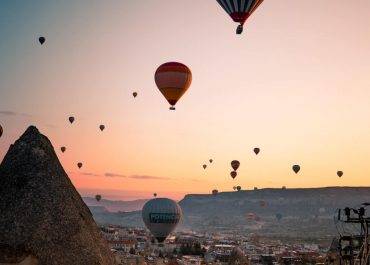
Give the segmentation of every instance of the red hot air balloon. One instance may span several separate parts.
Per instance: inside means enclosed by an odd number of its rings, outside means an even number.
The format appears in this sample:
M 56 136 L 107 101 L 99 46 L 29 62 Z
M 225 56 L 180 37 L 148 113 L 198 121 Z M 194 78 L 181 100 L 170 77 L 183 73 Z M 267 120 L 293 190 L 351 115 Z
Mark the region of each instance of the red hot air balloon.
M 297 174 L 300 170 L 300 166 L 298 165 L 293 165 L 292 170 L 293 168 L 293 171 Z
M 231 163 L 231 165 L 235 172 L 239 167 L 240 165 L 240 162 L 237 160 L 233 160 Z
M 255 149 L 254 147 L 254 152 L 257 156 L 260 151 L 260 149 L 256 147 Z
M 181 63 L 175 62 L 169 62 L 163 64 L 159 66 L 155 73 L 155 82 L 158 88 L 163 95 L 169 103 L 171 105 L 170 109 L 175 110 L 175 106 L 178 101 L 184 94 L 190 86 L 192 79 L 192 74 L 189 68 L 185 65 Z
M 231 170 L 230 175 L 233 179 L 237 176 L 237 172 L 236 171 L 232 171 Z
M 236 32 L 237 34 L 241 34 L 243 30 L 243 26 L 245 22 L 250 16 L 258 7 L 263 1 L 264 0 L 242 0 L 244 1 L 238 0 L 217 0 L 217 1 L 233 20 L 234 21 L 240 24 L 237 28 Z
M 342 177 L 343 175 L 343 171 L 337 171 L 337 173 L 338 177 Z

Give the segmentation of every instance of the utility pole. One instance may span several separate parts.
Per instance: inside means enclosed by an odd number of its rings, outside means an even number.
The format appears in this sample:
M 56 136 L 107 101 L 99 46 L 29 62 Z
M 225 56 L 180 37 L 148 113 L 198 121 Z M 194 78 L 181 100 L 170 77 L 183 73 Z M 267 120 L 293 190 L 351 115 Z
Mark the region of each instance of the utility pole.
M 363 203 L 361 207 L 357 209 L 347 207 L 343 209 L 344 213 L 344 216 L 341 216 L 341 210 L 339 210 L 338 215 L 338 221 L 342 222 L 346 224 L 351 224 L 359 227 L 359 234 L 355 235 L 346 235 L 340 236 L 339 243 L 340 265 L 370 265 L 370 239 L 369 235 L 370 217 L 366 217 L 366 209 L 362 206 L 369 206 L 370 203 Z

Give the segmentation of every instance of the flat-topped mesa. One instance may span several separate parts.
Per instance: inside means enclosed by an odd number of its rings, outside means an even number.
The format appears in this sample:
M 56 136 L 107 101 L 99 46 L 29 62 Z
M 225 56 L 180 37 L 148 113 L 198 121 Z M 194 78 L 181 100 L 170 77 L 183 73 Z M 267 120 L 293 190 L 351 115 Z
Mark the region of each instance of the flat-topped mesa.
M 73 264 L 86 265 L 110 265 L 115 264 L 114 258 L 106 242 L 102 237 L 96 224 L 89 210 L 76 190 L 65 172 L 59 161 L 52 145 L 48 138 L 40 133 L 36 127 L 30 126 L 26 131 L 9 149 L 0 166 L 0 211 L 1 215 L 0 222 L 0 264 L 25 262 L 27 264 L 50 265 L 69 265 Z

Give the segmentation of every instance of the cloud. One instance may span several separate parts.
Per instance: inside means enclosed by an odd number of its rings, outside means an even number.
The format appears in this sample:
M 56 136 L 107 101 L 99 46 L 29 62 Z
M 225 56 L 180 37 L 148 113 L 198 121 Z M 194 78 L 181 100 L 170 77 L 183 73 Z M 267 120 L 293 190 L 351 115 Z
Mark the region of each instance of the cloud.
M 100 174 L 97 174 L 89 172 L 84 172 L 80 173 L 80 175 L 89 176 L 100 176 Z
M 120 174 L 114 173 L 105 173 L 104 176 L 109 177 L 114 177 L 127 178 L 134 179 L 151 180 L 167 180 L 171 178 L 163 177 L 152 176 L 142 175 L 134 175 L 128 176 Z
M 11 111 L 0 111 L 0 115 L 15 116 L 31 117 L 32 117 L 32 115 L 23 113 L 19 113 Z
M 124 175 L 113 173 L 105 173 L 104 176 L 109 177 L 119 177 L 126 178 L 126 176 Z
M 130 176 L 129 178 L 136 179 L 145 179 L 160 180 L 164 180 L 168 179 L 167 180 L 171 178 L 163 177 L 152 176 L 140 175 L 132 175 L 134 176 Z

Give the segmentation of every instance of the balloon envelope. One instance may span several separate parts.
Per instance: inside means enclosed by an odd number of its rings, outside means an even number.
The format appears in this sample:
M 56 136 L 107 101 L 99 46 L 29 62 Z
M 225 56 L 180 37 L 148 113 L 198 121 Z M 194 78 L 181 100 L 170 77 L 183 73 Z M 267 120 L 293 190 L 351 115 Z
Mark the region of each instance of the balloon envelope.
M 134 92 L 132 93 L 134 98 L 139 94 L 136 92 Z
M 64 153 L 66 151 L 66 147 L 62 146 L 64 147 L 61 147 L 61 151 Z
M 45 42 L 46 38 L 45 40 L 45 37 L 39 37 L 39 41 L 41 45 Z
M 105 126 L 104 125 L 100 125 L 99 127 L 102 132 L 105 128 Z
M 231 165 L 235 172 L 239 167 L 240 165 L 240 162 L 237 160 L 233 160 L 231 163 Z
M 254 152 L 257 156 L 260 151 L 260 149 L 258 148 L 254 148 Z
M 264 0 L 242 0 L 244 1 L 238 0 L 217 0 L 217 1 L 221 6 L 233 20 L 234 21 L 243 25 L 245 22 L 249 17 L 258 7 L 263 1 Z
M 78 168 L 81 168 L 83 164 L 80 162 L 77 164 Z
M 215 195 L 219 194 L 218 193 L 218 191 L 219 190 L 216 189 L 212 190 L 212 194 Z
M 233 179 L 237 176 L 237 172 L 236 171 L 232 171 L 231 173 L 230 171 L 230 175 Z
M 293 165 L 292 170 L 293 168 L 293 171 L 297 174 L 300 170 L 300 166 L 298 165 Z
M 209 162 L 212 163 L 213 161 L 213 159 L 209 159 Z
M 68 118 L 70 123 L 72 124 L 74 122 L 75 118 L 72 116 Z
M 192 74 L 189 68 L 185 65 L 181 63 L 175 62 L 169 62 L 163 64 L 159 66 L 155 73 L 155 82 L 159 90 L 169 103 L 172 106 L 171 109 L 175 109 L 173 107 L 184 94 L 190 86 L 192 79 Z
M 102 196 L 99 194 L 98 193 L 95 197 L 98 202 L 101 200 Z
M 237 186 L 237 191 L 240 191 L 241 190 L 241 186 Z
M 337 173 L 338 177 L 342 177 L 343 175 L 343 171 L 337 171 Z
M 142 210 L 142 217 L 144 222 L 146 226 L 157 240 L 162 243 L 170 233 L 176 228 L 177 224 L 181 221 L 182 215 L 182 211 L 180 206 L 174 201 L 170 199 L 166 198 L 155 198 L 145 203 Z
M 157 193 L 153 193 L 153 196 L 156 197 L 157 197 Z
M 207 165 L 205 164 L 204 163 L 202 167 L 205 169 L 206 169 Z

